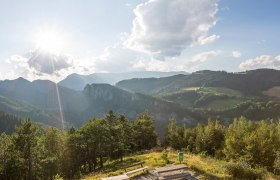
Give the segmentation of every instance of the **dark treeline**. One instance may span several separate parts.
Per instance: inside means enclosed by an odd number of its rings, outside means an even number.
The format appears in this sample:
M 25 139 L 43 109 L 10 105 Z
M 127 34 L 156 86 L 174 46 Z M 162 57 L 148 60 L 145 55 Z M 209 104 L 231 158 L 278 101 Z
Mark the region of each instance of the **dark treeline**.
M 16 130 L 11 136 L 4 133 L 0 137 L 0 179 L 8 180 L 17 179 L 53 179 L 56 177 L 62 177 L 66 179 L 78 178 L 82 174 L 90 173 L 102 168 L 104 163 L 109 160 L 119 159 L 120 162 L 125 155 L 139 151 L 154 148 L 157 144 L 157 136 L 155 132 L 154 122 L 146 111 L 135 120 L 129 122 L 124 115 L 117 116 L 110 110 L 105 118 L 94 118 L 78 130 L 72 128 L 67 132 L 62 132 L 54 128 L 42 129 L 38 124 L 34 123 L 30 120 L 23 121 L 21 125 Z
M 142 113 L 136 120 L 128 121 L 124 115 L 116 115 L 110 110 L 104 118 L 94 118 L 79 129 L 70 128 L 67 132 L 62 132 L 54 128 L 49 128 L 45 129 L 30 120 L 23 121 L 18 127 L 13 134 L 9 135 L 2 133 L 0 137 L 0 179 L 8 180 L 17 179 L 27 179 L 31 180 L 42 179 L 54 179 L 61 176 L 65 179 L 76 179 L 83 175 L 101 170 L 106 162 L 112 160 L 117 160 L 121 162 L 124 156 L 152 148 L 159 145 L 153 121 L 147 112 Z M 171 120 L 167 128 L 165 139 L 162 145 L 166 147 L 171 147 L 177 150 L 182 150 L 205 156 L 211 156 L 215 158 L 237 163 L 241 162 L 246 164 L 245 168 L 260 168 L 260 167 L 276 174 L 280 174 L 280 122 L 267 121 L 253 122 L 242 117 L 237 119 L 227 127 L 224 126 L 217 121 L 209 121 L 206 125 L 199 124 L 194 128 L 191 129 L 181 125 L 178 125 L 175 119 Z M 248 178 L 252 178 L 251 173 Z
M 272 121 L 261 121 L 257 122 L 248 120 L 244 117 L 240 117 L 227 127 L 220 124 L 219 121 L 210 121 L 205 125 L 199 124 L 194 128 L 190 129 L 178 124 L 174 118 L 168 125 L 165 141 L 165 146 L 170 146 L 178 150 L 185 150 L 189 152 L 214 157 L 218 159 L 222 159 L 233 162 L 237 164 L 241 164 L 244 168 L 261 168 L 276 174 L 280 175 L 280 121 L 276 122 Z

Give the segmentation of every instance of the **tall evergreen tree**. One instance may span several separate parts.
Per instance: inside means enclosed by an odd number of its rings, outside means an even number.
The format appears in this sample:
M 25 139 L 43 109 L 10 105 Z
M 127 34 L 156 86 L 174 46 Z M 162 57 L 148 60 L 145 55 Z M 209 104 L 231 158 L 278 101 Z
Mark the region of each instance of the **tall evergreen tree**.
M 154 122 L 146 110 L 144 113 L 140 114 L 140 115 L 137 120 L 133 121 L 132 127 L 134 131 L 134 140 L 136 144 L 136 149 L 139 150 L 146 149 L 150 149 L 156 146 L 157 144 L 157 136 L 155 130 Z
M 42 176 L 48 179 L 53 179 L 58 173 L 59 175 L 60 166 L 60 162 L 62 157 L 63 149 L 63 140 L 62 133 L 57 130 L 58 129 L 52 128 L 48 128 L 41 139 L 42 146 L 42 154 L 43 158 L 41 163 L 42 165 Z
M 108 145 L 108 155 L 109 159 L 113 159 L 118 158 L 119 141 L 119 137 L 118 126 L 117 126 L 119 122 L 118 119 L 112 110 L 111 110 L 105 115 L 107 116 L 103 119 L 106 121 L 107 125 L 108 136 L 108 140 L 110 143 Z
M 15 149 L 19 152 L 20 156 L 23 160 L 24 164 L 23 169 L 23 177 L 29 180 L 36 179 L 36 171 L 33 170 L 36 169 L 39 164 L 37 164 L 37 159 L 39 156 L 39 152 L 35 150 L 38 146 L 38 142 L 40 134 L 38 125 L 34 123 L 29 119 L 28 119 L 22 123 L 16 131 L 14 138 Z
M 8 168 L 8 164 L 9 154 L 12 152 L 9 152 L 9 147 L 11 144 L 11 140 L 9 136 L 4 133 L 2 133 L 0 137 L 0 179 L 8 180 L 8 174 L 7 170 Z
M 169 145 L 175 149 L 179 150 L 180 149 L 184 148 L 187 144 L 184 143 L 186 143 L 184 137 L 185 139 L 185 128 L 182 126 L 178 126 L 177 121 L 174 117 L 170 122 L 167 127 L 167 130 L 165 140 L 167 145 Z
M 119 155 L 121 159 L 122 160 L 123 160 L 123 156 L 132 151 L 132 147 L 134 146 L 133 137 L 133 131 L 131 125 L 124 115 L 120 115 L 119 117 L 119 121 L 118 128 L 117 127 L 119 134 Z

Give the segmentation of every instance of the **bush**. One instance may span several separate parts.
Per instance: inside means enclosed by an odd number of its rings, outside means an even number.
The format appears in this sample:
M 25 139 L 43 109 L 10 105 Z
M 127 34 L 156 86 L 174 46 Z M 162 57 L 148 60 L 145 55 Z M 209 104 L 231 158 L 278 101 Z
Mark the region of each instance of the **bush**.
M 199 153 L 199 156 L 202 158 L 206 158 L 207 156 L 207 152 L 205 151 L 203 151 Z
M 274 162 L 273 169 L 274 167 L 274 174 L 279 175 L 280 175 L 280 152 L 278 152 L 276 158 Z
M 168 151 L 167 150 L 163 150 L 161 154 L 161 159 L 164 160 L 164 161 L 167 165 L 169 163 L 168 156 Z
M 244 162 L 240 162 L 234 163 L 235 162 L 230 162 L 230 163 L 226 165 L 226 171 L 233 177 L 231 178 L 238 179 L 244 179 L 253 180 L 260 179 L 264 179 L 264 175 L 266 174 L 265 170 L 261 169 L 255 169 L 251 167 L 248 163 Z

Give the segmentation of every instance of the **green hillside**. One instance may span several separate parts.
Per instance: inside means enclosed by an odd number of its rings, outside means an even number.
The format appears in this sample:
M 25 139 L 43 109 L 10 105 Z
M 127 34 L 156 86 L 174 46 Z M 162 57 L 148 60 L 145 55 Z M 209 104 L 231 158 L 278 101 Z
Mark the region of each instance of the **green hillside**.
M 139 114 L 147 109 L 151 114 L 155 121 L 157 131 L 163 138 L 163 133 L 169 119 L 175 118 L 181 123 L 192 127 L 199 123 L 205 123 L 209 118 L 214 119 L 218 119 L 225 123 L 232 121 L 235 117 L 244 116 L 248 118 L 256 120 L 265 119 L 276 119 L 280 117 L 280 113 L 277 109 L 280 105 L 279 97 L 277 99 L 280 82 L 280 71 L 267 69 L 258 69 L 260 70 L 249 71 L 238 73 L 229 73 L 222 71 L 200 71 L 187 75 L 177 75 L 168 77 L 156 78 L 146 78 L 126 80 L 118 83 L 114 86 L 107 84 L 96 84 L 86 85 L 83 91 L 77 91 L 61 86 L 50 81 L 38 80 L 31 82 L 21 78 L 14 80 L 10 80 L 0 81 L 0 110 L 23 117 L 31 118 L 38 122 L 61 128 L 62 122 L 61 111 L 64 119 L 64 125 L 66 128 L 75 127 L 80 127 L 86 122 L 93 117 L 103 117 L 110 108 L 118 114 L 124 114 L 131 120 L 136 118 Z
M 60 123 L 57 116 L 48 113 L 40 109 L 25 103 L 20 102 L 15 100 L 12 100 L 2 96 L 0 96 L 0 110 L 4 112 L 6 112 L 10 114 L 19 116 L 25 118 L 29 118 L 33 119 L 38 122 L 52 126 L 56 127 L 60 127 L 61 124 Z
M 136 92 L 140 92 L 146 94 L 158 95 L 162 94 L 175 92 L 191 87 L 200 87 L 204 86 L 211 87 L 221 87 L 236 90 L 241 92 L 245 94 L 254 95 L 260 95 L 264 91 L 275 86 L 280 85 L 280 71 L 271 69 L 259 69 L 255 70 L 237 73 L 230 73 L 223 71 L 211 71 L 207 70 L 195 72 L 189 75 L 180 75 L 164 78 L 159 78 L 137 79 L 127 80 L 121 81 L 116 85 L 119 87 L 130 90 Z
M 191 109 L 195 112 L 207 118 L 219 119 L 225 122 L 239 116 L 243 116 L 257 120 L 262 119 L 276 119 L 280 117 L 280 113 L 275 110 L 279 107 L 280 103 L 279 99 L 277 98 L 280 84 L 280 71 L 269 69 L 260 69 L 256 70 L 237 73 L 229 73 L 222 71 L 201 71 L 195 72 L 189 75 L 180 75 L 164 78 L 136 79 L 122 81 L 117 84 L 118 87 L 131 91 L 151 95 L 179 105 L 183 108 Z
M 15 130 L 16 127 L 20 125 L 22 120 L 18 117 L 4 112 L 0 112 L 0 134 L 2 134 L 4 132 L 8 134 L 12 134 Z
M 56 90 L 56 86 L 53 82 L 47 81 L 38 81 L 30 82 L 21 78 L 11 81 L 3 81 L 0 85 L 0 110 L 21 116 L 22 117 L 31 118 L 35 121 L 56 127 L 61 128 L 61 122 L 59 102 L 60 103 L 64 121 L 64 125 L 66 128 L 75 127 L 79 127 L 93 117 L 102 117 L 111 109 L 118 114 L 124 114 L 130 119 L 135 119 L 139 114 L 147 109 L 155 120 L 158 133 L 162 136 L 167 123 L 170 118 L 175 117 L 181 122 L 190 126 L 194 126 L 199 122 L 206 122 L 207 118 L 203 117 L 198 113 L 184 107 L 182 107 L 176 103 L 167 101 L 161 98 L 151 96 L 138 93 L 129 92 L 108 84 L 97 84 L 87 85 L 83 91 L 75 91 L 62 87 L 58 86 L 58 91 Z M 59 93 L 60 101 L 58 101 L 58 93 Z

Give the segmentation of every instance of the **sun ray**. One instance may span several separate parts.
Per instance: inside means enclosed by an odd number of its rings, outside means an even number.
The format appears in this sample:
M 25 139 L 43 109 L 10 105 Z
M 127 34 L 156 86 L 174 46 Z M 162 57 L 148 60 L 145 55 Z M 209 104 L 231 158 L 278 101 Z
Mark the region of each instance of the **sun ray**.
M 36 48 L 34 49 L 46 52 L 54 55 L 58 55 L 61 54 L 62 49 L 64 46 L 62 35 L 59 31 L 53 28 L 43 28 L 45 29 L 40 29 L 36 35 L 35 33 L 35 38 Z M 60 118 L 61 124 L 61 128 L 63 132 L 64 130 L 64 116 L 63 111 L 60 94 L 59 89 L 59 87 L 57 83 L 55 83 L 55 88 L 54 90 L 56 95 L 57 101 L 58 110 Z M 55 70 L 54 63 L 54 59 L 50 59 L 52 68 Z
M 62 38 L 62 34 L 58 31 L 54 29 L 49 29 L 45 28 L 47 29 L 42 29 L 37 33 L 35 37 L 36 49 L 39 49 L 50 53 L 57 54 L 61 53 L 62 49 L 64 46 L 64 42 Z

